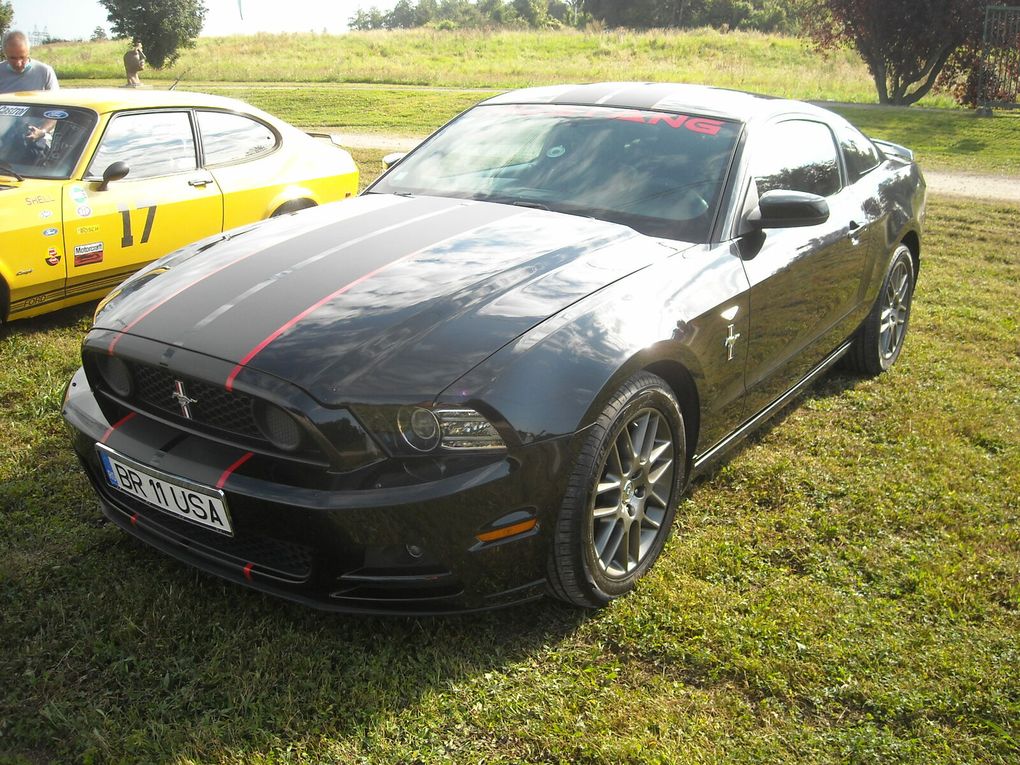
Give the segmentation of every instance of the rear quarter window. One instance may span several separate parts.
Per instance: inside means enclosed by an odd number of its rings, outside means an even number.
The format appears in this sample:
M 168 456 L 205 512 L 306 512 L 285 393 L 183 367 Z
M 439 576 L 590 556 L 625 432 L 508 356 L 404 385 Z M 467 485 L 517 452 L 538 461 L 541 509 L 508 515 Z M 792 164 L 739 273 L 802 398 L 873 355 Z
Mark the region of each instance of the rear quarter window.
M 202 137 L 205 165 L 219 165 L 257 158 L 271 152 L 277 147 L 278 141 L 276 134 L 266 124 L 242 115 L 220 112 L 202 111 L 197 114 Z
M 848 125 L 837 126 L 836 132 L 838 141 L 844 157 L 849 183 L 853 183 L 877 167 L 881 163 L 882 155 L 875 145 L 857 129 Z

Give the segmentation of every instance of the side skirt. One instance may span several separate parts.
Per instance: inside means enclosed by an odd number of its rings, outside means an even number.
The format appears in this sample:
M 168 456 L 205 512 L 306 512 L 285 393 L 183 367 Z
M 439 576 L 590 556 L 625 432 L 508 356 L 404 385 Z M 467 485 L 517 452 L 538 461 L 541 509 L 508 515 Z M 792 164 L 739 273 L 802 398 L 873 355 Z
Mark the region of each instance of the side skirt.
M 774 415 L 835 364 L 850 348 L 853 340 L 847 340 L 788 391 L 749 419 L 703 454 L 695 456 L 692 472 L 692 478 L 705 473 L 717 464 L 725 455 L 765 421 Z

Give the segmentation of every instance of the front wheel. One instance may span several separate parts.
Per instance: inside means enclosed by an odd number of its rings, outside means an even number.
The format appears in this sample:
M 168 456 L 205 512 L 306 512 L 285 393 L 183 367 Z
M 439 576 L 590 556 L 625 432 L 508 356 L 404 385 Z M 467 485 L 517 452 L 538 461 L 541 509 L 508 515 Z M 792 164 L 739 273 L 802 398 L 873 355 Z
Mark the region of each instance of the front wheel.
M 887 370 L 894 364 L 901 352 L 908 327 L 915 281 L 914 262 L 909 248 L 901 243 L 896 249 L 878 297 L 865 321 L 859 329 L 848 354 L 849 365 L 855 371 L 870 376 L 875 376 Z
M 686 467 L 686 448 L 683 418 L 673 393 L 660 377 L 642 372 L 621 385 L 587 433 L 574 466 L 555 527 L 548 569 L 548 582 L 553 595 L 576 606 L 598 608 L 633 589 L 637 580 L 647 571 L 665 547 L 684 482 Z

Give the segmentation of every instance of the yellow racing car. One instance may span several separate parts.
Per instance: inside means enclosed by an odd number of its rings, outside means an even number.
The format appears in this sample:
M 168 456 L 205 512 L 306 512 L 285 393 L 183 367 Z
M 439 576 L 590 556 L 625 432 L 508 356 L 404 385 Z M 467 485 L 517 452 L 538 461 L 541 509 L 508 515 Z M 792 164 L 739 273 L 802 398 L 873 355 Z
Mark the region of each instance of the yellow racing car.
M 0 322 L 28 317 L 101 297 L 130 273 L 187 243 L 264 218 L 349 197 L 358 192 L 358 169 L 348 153 L 328 141 L 314 137 L 240 101 L 196 93 L 110 89 L 69 89 L 0 95 Z

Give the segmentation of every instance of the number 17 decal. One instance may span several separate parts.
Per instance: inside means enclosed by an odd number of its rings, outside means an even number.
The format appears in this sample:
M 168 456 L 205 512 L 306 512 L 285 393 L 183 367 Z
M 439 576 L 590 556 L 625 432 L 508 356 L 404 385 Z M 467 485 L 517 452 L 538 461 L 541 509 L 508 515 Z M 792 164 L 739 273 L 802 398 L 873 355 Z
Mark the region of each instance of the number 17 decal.
M 134 245 L 134 239 L 132 233 L 131 214 L 130 210 L 125 209 L 120 211 L 122 216 L 123 228 L 123 232 L 121 244 L 122 248 L 126 248 Z M 147 210 L 145 223 L 140 243 L 145 244 L 149 240 L 157 207 L 155 204 L 150 206 L 137 208 Z

